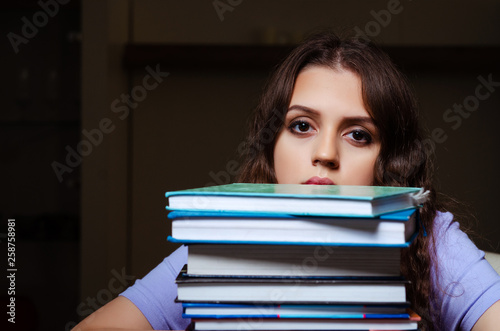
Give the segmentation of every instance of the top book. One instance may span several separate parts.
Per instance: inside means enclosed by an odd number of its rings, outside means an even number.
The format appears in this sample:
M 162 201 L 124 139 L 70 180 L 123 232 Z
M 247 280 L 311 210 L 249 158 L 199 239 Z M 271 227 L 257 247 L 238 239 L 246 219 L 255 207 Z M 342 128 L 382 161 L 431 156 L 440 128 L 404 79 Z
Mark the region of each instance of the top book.
M 284 184 L 261 184 L 235 183 L 231 184 L 167 192 L 168 203 L 167 210 L 174 210 L 233 211 L 241 211 L 262 212 L 309 216 L 359 216 L 372 217 L 391 212 L 416 207 L 425 201 L 426 195 L 421 188 L 403 187 L 372 186 L 318 185 Z

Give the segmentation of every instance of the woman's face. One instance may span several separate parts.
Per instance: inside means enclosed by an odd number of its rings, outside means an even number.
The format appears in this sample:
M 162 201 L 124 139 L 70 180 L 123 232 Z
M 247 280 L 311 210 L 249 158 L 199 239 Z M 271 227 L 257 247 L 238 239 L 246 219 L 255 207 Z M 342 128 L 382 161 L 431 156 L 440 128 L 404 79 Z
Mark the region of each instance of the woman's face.
M 348 71 L 341 71 L 319 66 L 310 66 L 301 71 L 297 77 L 288 111 L 286 115 L 283 128 L 278 135 L 274 151 L 274 164 L 277 183 L 348 185 L 372 185 L 374 177 L 374 165 L 380 150 L 380 140 L 378 131 L 365 107 L 362 99 L 361 82 L 358 76 Z

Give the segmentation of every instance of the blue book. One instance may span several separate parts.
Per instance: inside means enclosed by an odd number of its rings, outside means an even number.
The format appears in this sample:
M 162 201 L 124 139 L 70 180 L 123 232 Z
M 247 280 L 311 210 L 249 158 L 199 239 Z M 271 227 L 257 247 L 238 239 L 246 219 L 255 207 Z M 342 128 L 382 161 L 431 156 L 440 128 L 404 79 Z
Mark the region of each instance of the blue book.
M 410 319 L 410 312 L 407 305 L 345 305 L 271 305 L 231 304 L 192 303 L 183 303 L 183 318 L 285 318 L 320 318 L 343 319 L 385 319 L 389 318 Z
M 271 213 L 253 212 L 213 212 L 191 211 L 172 211 L 168 216 L 172 221 L 172 234 L 168 241 L 189 244 L 197 243 L 242 244 L 321 245 L 350 246 L 379 246 L 402 247 L 408 246 L 416 232 L 418 224 L 418 209 L 412 208 L 375 217 L 325 217 L 299 216 Z
M 274 184 L 258 184 L 237 183 L 225 185 L 215 186 L 177 191 L 167 192 L 168 204 L 168 210 L 238 211 L 284 213 L 293 215 L 324 216 L 367 216 L 372 217 L 391 212 L 416 207 L 425 201 L 426 195 L 420 188 L 402 187 L 358 186 L 326 185 Z

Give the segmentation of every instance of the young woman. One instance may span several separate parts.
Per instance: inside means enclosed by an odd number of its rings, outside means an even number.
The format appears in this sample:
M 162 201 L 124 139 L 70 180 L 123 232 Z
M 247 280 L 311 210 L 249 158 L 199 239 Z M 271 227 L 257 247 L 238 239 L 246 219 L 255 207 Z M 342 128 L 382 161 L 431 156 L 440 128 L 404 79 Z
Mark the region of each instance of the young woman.
M 408 186 L 423 187 L 430 191 L 430 198 L 421 211 L 422 226 L 414 243 L 403 253 L 402 274 L 411 281 L 409 296 L 413 308 L 423 317 L 422 329 L 437 330 L 495 330 L 500 322 L 500 277 L 486 261 L 483 255 L 460 229 L 443 205 L 438 204 L 431 180 L 431 165 L 420 134 L 415 100 L 406 80 L 384 53 L 371 43 L 354 39 L 341 39 L 331 33 L 323 33 L 312 37 L 296 48 L 278 68 L 270 80 L 256 110 L 249 132 L 240 178 L 240 182 L 358 185 Z M 187 260 L 187 248 L 181 247 L 144 278 L 138 281 L 120 296 L 81 322 L 74 330 L 108 327 L 146 329 L 184 329 L 190 321 L 181 319 L 181 306 L 173 302 L 176 296 L 175 277 Z

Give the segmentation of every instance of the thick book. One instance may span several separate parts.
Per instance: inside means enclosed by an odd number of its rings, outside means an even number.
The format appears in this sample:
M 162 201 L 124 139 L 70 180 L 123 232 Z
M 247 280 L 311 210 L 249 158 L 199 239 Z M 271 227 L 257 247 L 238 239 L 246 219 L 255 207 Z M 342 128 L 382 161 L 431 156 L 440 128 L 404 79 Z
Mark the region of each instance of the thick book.
M 367 304 L 371 303 L 402 304 L 406 303 L 406 286 L 407 281 L 391 279 L 385 280 L 359 280 L 332 278 L 308 278 L 290 277 L 286 278 L 232 277 L 193 277 L 181 272 L 176 280 L 178 291 L 178 301 L 185 302 L 230 303 L 273 303 L 344 304 Z
M 191 276 L 199 275 L 204 276 L 268 276 L 313 277 L 331 276 L 344 277 L 400 277 L 400 267 L 401 247 L 336 247 L 320 245 L 316 246 L 310 245 L 244 245 L 194 244 L 188 246 L 188 258 L 187 273 Z
M 305 242 L 312 243 L 383 245 L 399 245 L 406 246 L 416 231 L 418 210 L 412 208 L 375 217 L 325 217 L 278 215 L 272 213 L 230 212 L 172 211 L 168 216 L 172 221 L 172 238 L 178 242 L 201 241 L 225 243 L 232 242 L 266 243 L 271 242 L 292 243 Z
M 199 303 L 183 303 L 183 318 L 190 318 L 284 318 L 324 318 L 347 319 L 383 319 L 392 318 L 409 319 L 412 312 L 407 305 L 379 306 L 355 305 L 262 305 L 240 304 L 221 304 Z
M 236 183 L 231 184 L 167 192 L 168 204 L 167 209 L 174 210 L 246 211 L 263 212 L 274 212 L 298 215 L 333 216 L 375 216 L 420 205 L 425 199 L 426 195 L 420 188 L 400 187 L 325 185 L 273 184 L 259 184 Z
M 194 330 L 284 330 L 382 330 L 386 331 L 391 330 L 418 330 L 418 325 L 419 317 L 413 317 L 409 319 L 308 319 L 270 319 L 248 318 L 226 319 L 194 319 Z

